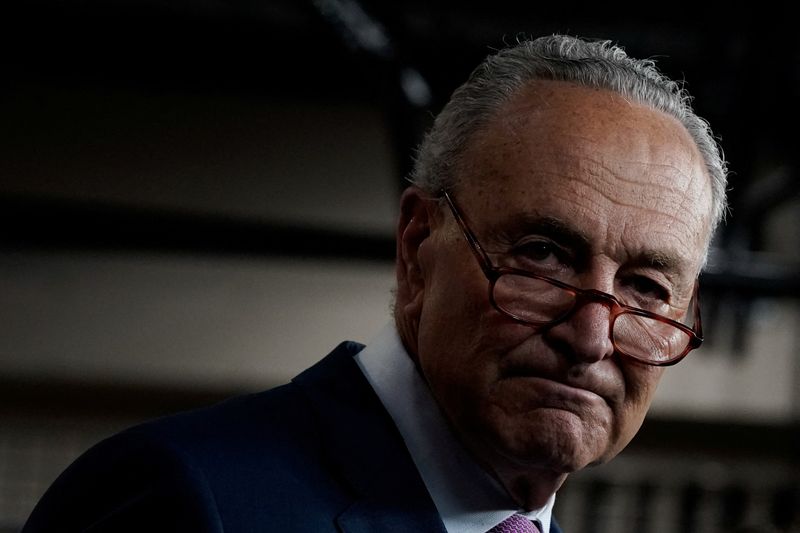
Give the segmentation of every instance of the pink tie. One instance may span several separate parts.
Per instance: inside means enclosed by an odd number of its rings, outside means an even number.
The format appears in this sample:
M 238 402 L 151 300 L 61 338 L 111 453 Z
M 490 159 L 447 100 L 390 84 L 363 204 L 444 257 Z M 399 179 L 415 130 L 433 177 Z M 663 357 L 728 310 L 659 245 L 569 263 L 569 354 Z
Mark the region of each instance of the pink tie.
M 540 533 L 539 529 L 533 522 L 518 514 L 514 514 L 499 524 L 490 529 L 487 533 Z

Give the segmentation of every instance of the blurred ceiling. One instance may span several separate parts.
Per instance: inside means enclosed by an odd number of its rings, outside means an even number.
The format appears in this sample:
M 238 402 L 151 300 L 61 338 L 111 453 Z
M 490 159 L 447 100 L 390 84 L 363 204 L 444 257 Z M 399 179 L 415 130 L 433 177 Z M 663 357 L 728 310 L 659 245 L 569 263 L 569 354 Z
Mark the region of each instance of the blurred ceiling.
M 568 3 L 438 1 L 320 0 L 77 1 L 33 0 L 2 8 L 3 92 L 23 91 L 33 83 L 51 86 L 112 85 L 199 93 L 230 94 L 245 98 L 287 98 L 334 102 L 367 102 L 385 107 L 394 131 L 400 163 L 398 180 L 408 168 L 411 151 L 435 112 L 483 56 L 517 37 L 559 32 L 615 40 L 637 57 L 653 57 L 668 75 L 685 80 L 699 114 L 711 122 L 731 163 L 731 204 L 737 216 L 724 237 L 758 250 L 764 216 L 771 208 L 797 196 L 797 152 L 791 132 L 796 128 L 800 54 L 793 38 L 794 19 L 786 7 L 734 3 L 723 7 L 672 3 L 657 12 L 638 3 L 586 7 Z
M 430 88 L 431 98 L 424 106 L 435 111 L 485 54 L 518 36 L 562 32 L 617 41 L 635 56 L 655 57 L 664 72 L 686 81 L 700 114 L 712 121 L 739 176 L 749 177 L 752 167 L 794 157 L 794 150 L 783 133 L 794 121 L 793 103 L 798 91 L 798 49 L 792 38 L 793 19 L 787 8 L 735 3 L 722 8 L 673 4 L 657 13 L 637 3 L 588 8 L 571 3 L 538 5 L 529 2 L 500 0 L 493 2 L 341 0 L 51 1 L 32 0 L 3 8 L 2 37 L 5 90 L 20 82 L 132 84 L 266 96 L 287 95 L 312 99 L 375 101 L 391 105 L 398 92 L 404 67 L 417 70 Z

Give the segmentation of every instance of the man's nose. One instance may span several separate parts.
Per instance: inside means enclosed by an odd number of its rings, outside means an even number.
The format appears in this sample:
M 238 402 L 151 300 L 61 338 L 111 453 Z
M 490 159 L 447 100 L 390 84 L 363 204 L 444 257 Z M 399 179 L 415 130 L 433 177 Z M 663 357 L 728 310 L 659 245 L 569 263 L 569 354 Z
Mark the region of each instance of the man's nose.
M 614 350 L 610 335 L 611 330 L 610 317 L 611 310 L 607 303 L 599 301 L 590 301 L 586 302 L 579 302 L 578 306 L 565 320 L 549 329 L 544 335 L 557 344 L 560 351 L 577 362 L 591 363 L 599 361 L 612 355 Z

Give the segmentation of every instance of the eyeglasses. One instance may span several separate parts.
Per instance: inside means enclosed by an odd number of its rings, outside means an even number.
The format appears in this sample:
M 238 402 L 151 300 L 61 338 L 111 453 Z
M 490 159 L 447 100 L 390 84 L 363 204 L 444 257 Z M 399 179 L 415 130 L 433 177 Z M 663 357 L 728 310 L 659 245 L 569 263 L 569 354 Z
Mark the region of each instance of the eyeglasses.
M 576 309 L 589 302 L 600 303 L 610 310 L 610 339 L 617 353 L 645 364 L 656 366 L 667 366 L 676 364 L 692 350 L 698 348 L 703 341 L 697 283 L 692 297 L 694 324 L 691 328 L 682 323 L 653 312 L 624 304 L 616 296 L 594 289 L 581 289 L 559 280 L 516 268 L 495 266 L 469 227 L 447 191 L 441 191 L 489 283 L 489 298 L 492 305 L 501 313 L 520 323 L 536 327 L 552 326 L 567 319 Z

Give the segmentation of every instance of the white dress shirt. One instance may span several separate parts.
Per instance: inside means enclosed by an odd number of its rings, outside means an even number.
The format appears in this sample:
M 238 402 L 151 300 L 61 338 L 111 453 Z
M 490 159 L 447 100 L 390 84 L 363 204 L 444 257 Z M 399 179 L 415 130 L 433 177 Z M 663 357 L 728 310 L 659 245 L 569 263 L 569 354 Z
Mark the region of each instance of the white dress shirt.
M 379 332 L 355 358 L 359 366 L 396 425 L 449 533 L 484 533 L 511 515 L 519 513 L 539 523 L 541 531 L 549 531 L 555 493 L 541 509 L 527 512 L 517 508 L 502 486 L 476 463 L 452 433 L 430 391 L 402 344 L 394 324 L 390 323 Z

